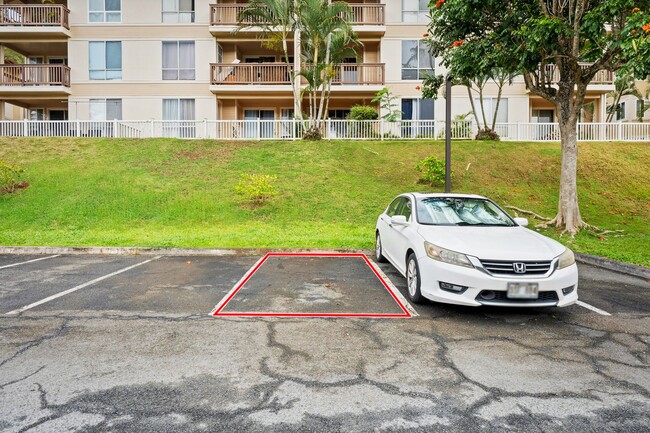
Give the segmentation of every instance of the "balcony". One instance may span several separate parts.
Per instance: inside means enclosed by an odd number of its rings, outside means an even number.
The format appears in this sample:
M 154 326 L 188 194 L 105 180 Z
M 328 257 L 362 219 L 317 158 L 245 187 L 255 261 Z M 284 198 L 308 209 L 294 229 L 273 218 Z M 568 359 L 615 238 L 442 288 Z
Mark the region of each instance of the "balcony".
M 615 79 L 615 74 L 610 71 L 600 70 L 602 71 L 597 72 L 589 85 L 602 85 L 613 86 Z M 549 77 L 551 83 L 558 83 L 560 79 L 560 71 L 553 64 L 545 65 L 546 71 L 546 76 Z M 580 67 L 583 69 L 590 67 L 593 63 L 579 63 Z
M 253 63 L 249 64 L 211 64 L 211 85 L 290 85 L 290 75 L 293 71 L 293 66 L 285 63 Z M 384 73 L 385 65 L 369 63 L 345 63 L 334 66 L 332 85 L 381 85 L 385 84 Z
M 0 65 L 0 97 L 33 96 L 47 96 L 66 95 L 70 94 L 70 69 L 68 66 L 59 64 L 52 65 L 46 64 L 32 64 L 28 65 Z
M 351 12 L 350 23 L 357 32 L 373 32 L 383 34 L 385 31 L 385 4 L 372 4 L 350 3 Z M 238 15 L 250 4 L 246 3 L 234 3 L 232 4 L 214 4 L 210 5 L 210 20 L 211 32 L 214 34 L 230 33 L 238 27 Z M 245 24 L 254 27 L 250 30 L 255 31 L 254 26 L 260 23 L 250 22 L 243 22 Z
M 31 39 L 46 37 L 51 38 L 70 38 L 69 17 L 69 10 L 63 5 L 52 5 L 0 5 L 0 34 L 4 41 Z

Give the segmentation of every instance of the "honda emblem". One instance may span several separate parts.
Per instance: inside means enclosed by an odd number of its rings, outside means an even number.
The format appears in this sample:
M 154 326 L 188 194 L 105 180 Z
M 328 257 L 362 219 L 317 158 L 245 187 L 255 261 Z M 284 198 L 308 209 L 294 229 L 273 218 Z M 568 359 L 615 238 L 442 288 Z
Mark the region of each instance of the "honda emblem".
M 518 274 L 522 274 L 526 273 L 526 264 L 521 262 L 516 262 L 514 263 L 513 264 L 513 268 L 514 272 Z

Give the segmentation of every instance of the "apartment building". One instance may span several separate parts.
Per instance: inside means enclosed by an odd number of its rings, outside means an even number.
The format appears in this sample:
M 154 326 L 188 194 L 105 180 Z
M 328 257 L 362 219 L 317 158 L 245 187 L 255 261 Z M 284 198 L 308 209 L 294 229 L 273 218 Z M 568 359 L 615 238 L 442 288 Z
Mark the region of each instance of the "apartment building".
M 245 6 L 245 1 L 223 0 L 55 0 L 55 4 L 44 4 L 39 0 L 0 0 L 0 119 L 67 120 L 202 120 L 287 119 L 293 117 L 293 103 L 286 63 L 294 64 L 293 50 L 285 60 L 282 54 L 268 49 L 261 44 L 259 30 L 253 27 L 237 32 L 237 14 Z M 352 23 L 363 45 L 357 58 L 351 58 L 340 64 L 332 88 L 329 117 L 343 118 L 353 104 L 372 105 L 371 100 L 380 89 L 387 86 L 397 98 L 406 120 L 440 120 L 444 118 L 444 100 L 432 101 L 421 98 L 422 73 L 441 70 L 435 59 L 431 58 L 421 40 L 427 29 L 428 0 L 357 0 L 350 3 L 353 13 Z M 498 122 L 555 122 L 555 107 L 530 93 L 520 78 L 505 88 L 498 115 Z M 613 90 L 613 75 L 603 72 L 590 85 L 586 101 L 590 106 L 582 120 L 600 122 L 605 120 L 606 93 Z M 453 93 L 453 115 L 471 111 L 466 88 L 455 87 Z M 485 109 L 493 111 L 495 88 L 488 88 Z
M 613 120 L 619 122 L 646 122 L 650 121 L 650 84 L 648 81 L 638 80 L 635 83 L 637 95 L 629 94 L 621 97 L 620 101 L 613 114 Z M 609 105 L 613 104 L 613 98 L 609 97 Z

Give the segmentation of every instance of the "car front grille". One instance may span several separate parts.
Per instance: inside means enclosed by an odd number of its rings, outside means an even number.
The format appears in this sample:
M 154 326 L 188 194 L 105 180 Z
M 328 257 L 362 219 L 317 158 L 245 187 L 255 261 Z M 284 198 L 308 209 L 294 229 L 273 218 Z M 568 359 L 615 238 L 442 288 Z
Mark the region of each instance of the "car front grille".
M 509 261 L 487 260 L 481 260 L 481 263 L 484 269 L 491 274 L 499 275 L 527 276 L 532 275 L 544 275 L 550 270 L 552 261 Z M 517 266 L 521 270 L 522 263 L 525 268 L 524 272 L 516 272 L 515 270 Z
M 555 302 L 558 302 L 559 299 L 556 291 L 542 291 L 538 293 L 538 299 L 522 299 L 516 298 L 512 299 L 507 297 L 507 291 L 497 291 L 483 290 L 477 295 L 476 300 L 481 303 L 498 303 L 506 305 L 509 304 L 523 304 L 521 303 L 529 304 Z

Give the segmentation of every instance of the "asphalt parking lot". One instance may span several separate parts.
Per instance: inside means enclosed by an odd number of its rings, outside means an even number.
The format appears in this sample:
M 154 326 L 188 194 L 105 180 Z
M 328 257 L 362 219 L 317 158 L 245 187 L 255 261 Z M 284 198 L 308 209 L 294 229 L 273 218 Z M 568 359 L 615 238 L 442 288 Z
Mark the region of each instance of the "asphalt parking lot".
M 586 265 L 580 265 L 580 304 L 565 308 L 514 309 L 457 307 L 437 304 L 407 305 L 405 281 L 390 265 L 380 265 L 379 276 L 359 257 L 340 258 L 296 257 L 270 259 L 252 273 L 261 256 L 234 255 L 220 256 L 0 255 L 0 432 L 105 432 L 132 431 L 157 432 L 232 431 L 272 432 L 353 431 L 500 432 L 504 431 L 613 432 L 650 432 L 650 281 Z M 225 315 L 212 316 L 220 305 Z

